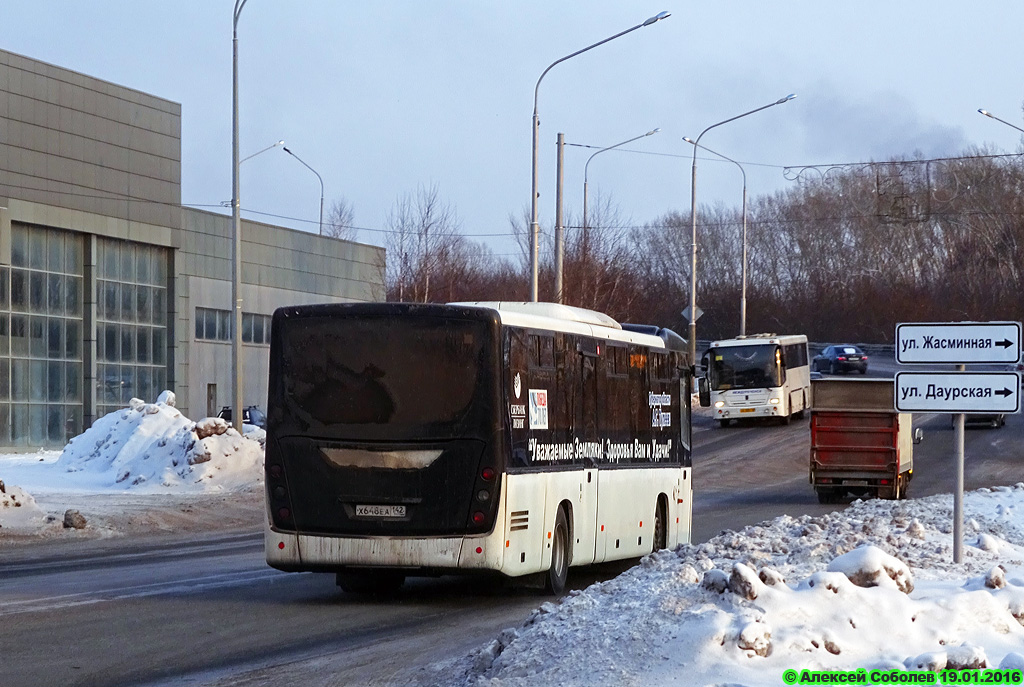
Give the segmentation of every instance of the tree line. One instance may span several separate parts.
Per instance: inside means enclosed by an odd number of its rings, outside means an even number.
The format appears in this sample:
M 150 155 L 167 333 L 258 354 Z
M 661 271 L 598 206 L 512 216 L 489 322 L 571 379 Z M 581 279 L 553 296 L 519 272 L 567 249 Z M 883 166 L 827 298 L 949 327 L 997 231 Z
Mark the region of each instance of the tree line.
M 793 183 L 788 189 L 756 198 L 748 204 L 747 332 L 803 333 L 814 341 L 891 342 L 898 322 L 1020 320 L 1024 298 L 1024 155 L 997 155 L 976 147 L 955 158 L 929 160 L 897 159 L 853 165 L 788 170 Z M 591 202 L 587 227 L 571 215 L 566 222 L 563 302 L 604 312 L 621 321 L 664 325 L 686 335 L 688 325 L 681 312 L 689 303 L 692 240 L 690 212 L 671 211 L 640 226 L 621 216 L 612 198 L 605 196 Z M 398 199 L 387 221 L 385 280 L 388 300 L 431 302 L 529 299 L 529 219 L 526 212 L 508 219 L 520 253 L 517 258 L 498 257 L 484 245 L 463 236 L 457 213 L 433 185 Z M 726 338 L 739 334 L 742 253 L 740 209 L 720 205 L 698 207 L 697 305 L 705 312 L 697 324 L 700 338 Z M 552 231 L 543 228 L 539 287 L 542 300 L 552 300 L 555 275 Z

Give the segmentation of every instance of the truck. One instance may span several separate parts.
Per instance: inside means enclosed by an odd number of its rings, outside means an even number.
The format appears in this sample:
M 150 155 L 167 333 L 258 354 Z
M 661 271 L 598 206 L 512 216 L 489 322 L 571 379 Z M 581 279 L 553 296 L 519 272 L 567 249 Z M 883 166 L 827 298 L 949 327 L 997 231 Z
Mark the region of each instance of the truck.
M 823 378 L 811 380 L 812 400 L 810 427 L 810 481 L 821 503 L 834 503 L 848 493 L 859 496 L 871 495 L 886 499 L 905 499 L 913 474 L 913 446 L 921 441 L 922 431 L 912 429 L 912 414 L 897 412 L 894 407 L 894 385 L 892 379 L 842 379 Z

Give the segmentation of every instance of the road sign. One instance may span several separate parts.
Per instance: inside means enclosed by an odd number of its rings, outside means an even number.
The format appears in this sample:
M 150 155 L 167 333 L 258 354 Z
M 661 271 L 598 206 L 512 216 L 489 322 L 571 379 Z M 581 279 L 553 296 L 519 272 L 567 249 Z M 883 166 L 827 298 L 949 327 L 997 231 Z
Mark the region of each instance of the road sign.
M 1021 378 L 1017 372 L 897 372 L 895 379 L 895 409 L 902 412 L 975 413 L 1017 413 L 1020 409 Z
M 1016 363 L 1021 357 L 1021 322 L 957 322 L 953 323 L 910 323 L 898 324 L 896 330 L 896 361 L 902 364 L 937 363 L 971 364 L 976 363 Z

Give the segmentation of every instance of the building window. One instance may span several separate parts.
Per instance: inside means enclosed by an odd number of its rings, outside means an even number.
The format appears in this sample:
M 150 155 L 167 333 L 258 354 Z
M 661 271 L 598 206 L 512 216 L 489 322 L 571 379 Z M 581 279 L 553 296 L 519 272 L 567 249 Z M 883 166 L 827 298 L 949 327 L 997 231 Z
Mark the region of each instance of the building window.
M 195 321 L 195 336 L 197 340 L 230 342 L 232 338 L 231 327 L 231 311 L 197 307 Z M 271 316 L 249 313 L 242 313 L 242 339 L 243 343 L 270 345 L 270 330 Z
M 11 230 L 11 267 L 0 268 L 0 445 L 59 447 L 83 430 L 83 334 L 82 330 L 83 256 L 84 245 L 81 236 L 74 233 L 14 224 Z
M 132 396 L 152 403 L 167 384 L 167 277 L 168 249 L 106 238 L 99 238 L 98 242 L 97 313 L 97 409 L 100 416 L 127 405 Z

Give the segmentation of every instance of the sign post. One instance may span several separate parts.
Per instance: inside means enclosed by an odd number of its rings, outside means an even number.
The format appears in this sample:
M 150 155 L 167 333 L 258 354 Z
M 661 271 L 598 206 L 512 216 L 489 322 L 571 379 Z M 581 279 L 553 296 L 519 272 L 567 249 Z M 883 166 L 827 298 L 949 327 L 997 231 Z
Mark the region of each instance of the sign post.
M 1020 412 L 1021 374 L 1013 372 L 966 371 L 966 364 L 986 364 L 1017 363 L 1021 355 L 1021 322 L 957 322 L 953 323 L 898 323 L 896 330 L 896 361 L 901 364 L 956 364 L 956 371 L 898 372 L 895 377 L 895 408 L 902 412 L 954 413 L 954 440 L 956 456 L 956 487 L 954 493 L 954 563 L 961 563 L 963 554 L 964 432 L 966 413 L 1007 414 Z

